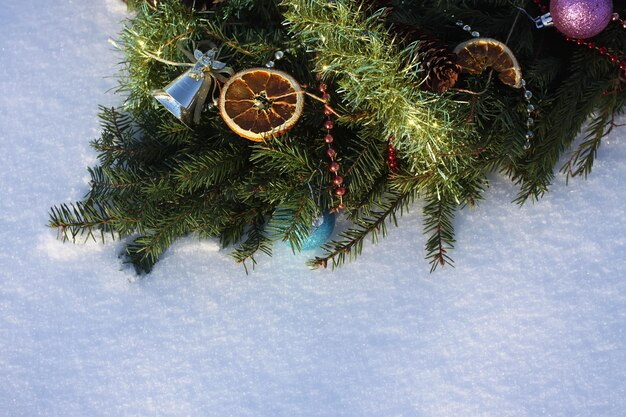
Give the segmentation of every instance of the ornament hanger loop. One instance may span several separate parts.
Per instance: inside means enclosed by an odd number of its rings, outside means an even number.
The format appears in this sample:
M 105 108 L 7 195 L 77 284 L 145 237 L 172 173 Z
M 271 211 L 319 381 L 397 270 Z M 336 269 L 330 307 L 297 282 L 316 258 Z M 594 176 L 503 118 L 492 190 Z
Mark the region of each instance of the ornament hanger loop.
M 550 27 L 554 25 L 553 19 L 551 13 L 547 13 L 535 18 L 528 13 L 524 8 L 516 6 L 517 9 L 525 14 L 535 25 L 537 29 L 541 29 L 546 27 Z

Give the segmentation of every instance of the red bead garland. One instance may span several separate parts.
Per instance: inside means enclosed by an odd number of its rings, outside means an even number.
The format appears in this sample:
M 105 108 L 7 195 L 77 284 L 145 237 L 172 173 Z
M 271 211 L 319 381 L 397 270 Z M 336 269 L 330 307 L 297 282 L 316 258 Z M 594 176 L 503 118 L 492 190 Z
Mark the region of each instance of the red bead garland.
M 328 167 L 329 171 L 335 175 L 332 181 L 334 188 L 333 194 L 339 198 L 339 203 L 336 208 L 330 211 L 339 211 L 345 208 L 343 201 L 343 196 L 347 193 L 347 189 L 344 184 L 344 178 L 339 173 L 341 166 L 336 160 L 337 153 L 335 149 L 331 146 L 334 141 L 331 131 L 334 127 L 334 123 L 330 117 L 333 112 L 331 107 L 329 105 L 330 95 L 327 91 L 328 86 L 324 83 L 319 84 L 319 91 L 323 94 L 322 98 L 326 103 L 324 106 L 324 113 L 327 117 L 322 126 L 327 131 L 323 139 L 328 146 L 326 154 L 330 160 Z
M 388 141 L 388 154 L 387 158 L 388 160 L 388 164 L 392 172 L 396 172 L 398 168 L 397 159 L 397 153 L 395 148 L 393 145 L 392 140 L 392 136 L 389 136 Z
M 617 65 L 623 78 L 626 78 L 626 59 L 620 59 L 620 57 L 616 52 L 610 51 L 607 47 L 603 46 L 597 46 L 595 42 L 591 41 L 587 41 L 583 39 L 576 39 L 565 37 L 569 42 L 575 42 L 579 45 L 586 46 L 590 49 L 594 50 L 601 55 L 606 57 L 613 63 Z

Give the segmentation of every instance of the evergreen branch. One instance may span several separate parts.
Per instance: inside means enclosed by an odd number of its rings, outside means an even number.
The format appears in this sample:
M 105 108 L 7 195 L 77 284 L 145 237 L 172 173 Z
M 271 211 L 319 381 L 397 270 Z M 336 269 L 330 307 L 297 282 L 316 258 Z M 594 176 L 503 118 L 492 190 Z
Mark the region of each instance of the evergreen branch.
M 256 208 L 250 209 L 235 213 L 230 216 L 225 226 L 220 233 L 220 242 L 223 248 L 233 244 L 234 244 L 240 241 L 246 232 L 246 227 L 258 223 L 260 217 L 264 222 L 264 216 L 268 214 Z
M 414 87 L 404 75 L 404 64 L 400 59 L 392 38 L 382 26 L 379 13 L 366 19 L 352 2 L 338 0 L 331 3 L 321 0 L 284 0 L 283 4 L 288 8 L 285 16 L 293 34 L 299 37 L 316 53 L 317 69 L 323 76 L 336 78 L 345 101 L 351 109 L 358 109 L 365 112 L 363 125 L 379 126 L 378 138 L 384 139 L 393 135 L 399 155 L 404 156 L 412 172 L 419 172 L 437 167 L 442 173 L 448 170 L 447 164 L 441 162 L 439 155 L 456 142 L 452 138 L 467 129 L 456 126 L 457 120 L 450 116 L 457 105 L 446 98 L 423 92 Z
M 211 218 L 224 218 L 215 212 L 220 209 L 213 206 L 210 200 L 196 195 L 182 204 L 173 203 L 170 211 L 147 211 L 142 213 L 147 230 L 143 234 L 127 245 L 126 254 L 129 260 L 135 267 L 138 273 L 149 273 L 162 254 L 176 239 L 184 236 L 195 230 L 201 229 L 206 235 L 217 235 L 220 231 Z M 206 230 L 207 226 L 213 230 Z
M 615 126 L 614 114 L 612 112 L 613 106 L 609 105 L 600 110 L 600 114 L 593 119 L 587 129 L 588 132 L 583 141 L 573 153 L 561 169 L 561 172 L 565 173 L 567 182 L 570 178 L 582 175 L 586 178 L 591 171 L 599 148 L 603 139 L 610 134 Z
M 397 226 L 397 220 L 395 214 L 398 210 L 408 209 L 409 204 L 414 200 L 415 194 L 411 192 L 404 194 L 390 193 L 385 200 L 378 205 L 378 210 L 372 210 L 370 216 L 355 219 L 355 223 L 357 227 L 348 229 L 340 234 L 340 240 L 334 240 L 321 246 L 326 252 L 324 256 L 314 258 L 307 263 L 310 267 L 317 268 L 322 267 L 326 268 L 330 261 L 333 269 L 342 265 L 348 260 L 354 260 L 361 254 L 365 238 L 370 235 L 375 244 L 378 240 L 378 236 L 380 232 L 384 238 L 387 233 L 386 223 L 390 221 Z
M 147 112 L 138 117 L 134 117 L 128 113 L 121 113 L 113 108 L 105 108 L 101 107 L 100 118 L 103 131 L 98 139 L 92 141 L 91 145 L 99 153 L 98 158 L 102 167 L 111 167 L 115 165 L 132 166 L 136 167 L 145 166 L 155 161 L 161 160 L 168 154 L 178 149 L 154 131 L 158 125 L 158 118 L 154 118 L 154 112 Z
M 91 188 L 85 198 L 87 200 L 96 201 L 119 200 L 126 201 L 126 199 L 131 198 L 141 192 L 141 188 L 145 186 L 146 178 L 132 171 L 121 168 L 106 168 L 99 166 L 87 168 L 91 178 L 90 184 Z
M 317 203 L 312 197 L 308 189 L 304 189 L 299 192 L 294 193 L 290 198 L 276 207 L 269 223 L 268 228 L 272 240 L 288 241 L 293 252 L 300 251 L 302 246 L 309 235 L 313 221 L 320 213 L 320 208 Z
M 246 272 L 248 272 L 246 261 L 251 261 L 253 270 L 256 264 L 255 254 L 260 251 L 269 256 L 272 254 L 272 241 L 265 234 L 265 221 L 263 216 L 258 216 L 253 223 L 248 231 L 246 240 L 239 245 L 230 255 L 235 261 L 244 265 Z
M 242 54 L 254 57 L 255 55 L 254 53 L 240 46 L 236 41 L 229 39 L 217 25 L 212 25 L 209 27 L 205 28 L 206 34 L 213 39 L 217 40 L 228 46 L 230 48 Z
M 177 182 L 176 186 L 179 191 L 188 193 L 193 192 L 201 188 L 207 188 L 233 178 L 247 165 L 248 159 L 245 153 L 239 148 L 235 146 L 230 146 L 220 149 L 214 149 L 206 153 L 199 155 L 186 156 L 181 160 L 173 164 L 174 178 Z
M 359 190 L 358 200 L 353 197 L 353 202 L 350 208 L 349 218 L 352 220 L 363 216 L 372 214 L 371 210 L 383 201 L 389 187 L 389 178 L 387 173 L 386 173 L 378 178 L 369 189 L 364 192 L 363 190 Z
M 510 28 L 517 11 L 509 0 L 427 0 L 422 2 L 376 1 L 393 7 L 393 13 L 352 0 L 228 0 L 208 13 L 191 12 L 178 1 L 163 0 L 155 7 L 142 6 L 124 30 L 118 44 L 125 54 L 119 91 L 126 93 L 125 110 L 101 109 L 102 135 L 91 144 L 97 150 L 100 165 L 89 170 L 92 180 L 85 201 L 51 208 L 50 223 L 64 240 L 107 233 L 117 236 L 140 235 L 128 245 L 128 256 L 139 271 L 148 271 L 176 238 L 195 232 L 200 238 L 219 236 L 222 246 L 241 242 L 231 256 L 246 266 L 259 251 L 270 254 L 273 240 L 288 240 L 295 252 L 308 236 L 313 219 L 332 205 L 332 174 L 322 167 L 328 163 L 320 137 L 323 117 L 319 103 L 306 102 L 307 109 L 289 134 L 256 145 L 234 135 L 215 110 L 204 109 L 200 123 L 190 129 L 155 102 L 152 93 L 180 75 L 182 69 L 164 62 L 189 62 L 177 45 L 185 41 L 188 48 L 208 38 L 216 42 L 220 60 L 235 68 L 250 68 L 271 59 L 279 48 L 285 53 L 278 66 L 298 79 L 305 89 L 314 84 L 314 72 L 322 76 L 337 95 L 338 116 L 333 141 L 349 193 L 342 197 L 354 226 L 323 247 L 327 254 L 310 261 L 311 266 L 338 266 L 360 254 L 366 235 L 376 240 L 416 196 L 426 196 L 424 228 L 429 237 L 425 248 L 433 269 L 452 262 L 449 254 L 454 245 L 453 218 L 456 208 L 474 204 L 484 192 L 487 172 L 501 170 L 522 186 L 517 202 L 537 198 L 546 191 L 554 176 L 554 167 L 593 111 L 595 115 L 583 141 L 563 168 L 568 178 L 589 173 L 603 138 L 615 127 L 613 118 L 623 110 L 626 99 L 615 65 L 592 49 L 568 43 L 553 32 L 537 32 L 528 24 Z M 454 23 L 457 18 L 469 22 L 482 33 L 506 41 L 520 62 L 536 108 L 530 111 L 538 123 L 530 151 L 524 149 L 528 112 L 521 92 L 480 74 L 461 77 L 457 88 L 440 95 L 423 90 L 426 58 L 411 37 L 417 33 L 394 24 L 401 21 L 414 28 L 433 28 L 433 34 L 452 47 L 466 38 Z M 626 33 L 610 26 L 597 39 L 611 54 L 626 47 Z M 399 159 L 399 170 L 390 172 L 386 162 L 387 138 L 392 135 Z M 513 0 L 514 5 L 525 6 L 524 0 Z M 464 91 L 482 91 L 469 97 Z
M 378 132 L 371 132 L 367 129 L 363 129 L 360 136 L 354 140 L 354 144 L 349 147 L 347 154 L 354 155 L 351 159 L 349 164 L 343 173 L 343 175 L 349 182 L 350 189 L 358 190 L 357 193 L 364 191 L 369 190 L 380 176 L 387 171 L 387 164 L 385 154 L 387 147 L 386 142 L 382 141 L 377 136 Z
M 256 166 L 265 171 L 281 175 L 287 175 L 293 177 L 300 177 L 304 176 L 309 177 L 311 173 L 316 170 L 310 159 L 308 154 L 300 143 L 295 143 L 287 137 L 284 139 L 270 143 L 260 144 L 255 146 L 250 159 Z
M 431 234 L 426 244 L 427 257 L 430 261 L 431 265 L 431 272 L 435 271 L 438 266 L 443 266 L 447 264 L 453 267 L 453 262 L 448 253 L 454 246 L 454 228 L 452 219 L 457 205 L 455 200 L 436 192 L 429 195 L 426 199 L 426 204 L 423 209 L 424 219 L 424 230 L 426 234 Z
M 582 128 L 588 116 L 606 99 L 602 96 L 602 91 L 607 88 L 607 83 L 608 64 L 603 61 L 599 61 L 595 55 L 585 50 L 576 50 L 569 65 L 569 77 L 563 81 L 553 95 L 551 102 L 551 110 L 544 115 L 538 130 L 538 137 L 542 139 L 534 144 L 526 159 L 513 177 L 516 182 L 521 184 L 521 189 L 515 201 L 520 205 L 529 200 L 537 200 L 546 192 L 554 177 L 554 168 L 563 152 L 569 147 Z M 590 62 L 597 64 L 591 67 Z
M 111 224 L 118 220 L 115 216 L 109 214 L 110 208 L 106 205 L 102 203 L 96 203 L 78 202 L 71 204 L 64 204 L 52 207 L 50 211 L 48 226 L 57 230 L 60 236 L 63 241 L 71 240 L 75 242 L 78 236 L 84 235 L 95 240 L 94 232 L 99 232 L 103 241 L 104 235 L 109 232 L 114 239 L 115 228 Z

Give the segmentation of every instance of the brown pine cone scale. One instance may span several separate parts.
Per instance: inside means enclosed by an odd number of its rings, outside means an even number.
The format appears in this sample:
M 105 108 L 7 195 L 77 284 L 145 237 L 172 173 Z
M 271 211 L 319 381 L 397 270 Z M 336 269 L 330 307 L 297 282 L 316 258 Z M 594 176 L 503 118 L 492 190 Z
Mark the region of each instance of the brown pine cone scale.
M 457 57 L 447 45 L 436 39 L 421 37 L 419 43 L 417 51 L 420 64 L 420 71 L 425 77 L 425 81 L 423 85 L 427 90 L 440 94 L 444 93 L 455 85 L 462 68 L 457 62 Z

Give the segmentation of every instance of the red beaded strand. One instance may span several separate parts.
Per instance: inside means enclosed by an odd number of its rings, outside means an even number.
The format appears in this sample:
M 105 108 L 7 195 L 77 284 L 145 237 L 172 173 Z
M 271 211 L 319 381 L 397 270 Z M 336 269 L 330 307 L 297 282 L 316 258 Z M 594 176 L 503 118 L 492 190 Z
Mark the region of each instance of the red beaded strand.
M 393 137 L 390 135 L 388 139 L 388 150 L 387 148 L 388 153 L 387 158 L 389 167 L 392 172 L 396 172 L 398 168 L 397 163 L 397 153 L 395 148 L 392 142 Z
M 327 91 L 327 86 L 325 83 L 321 83 L 319 89 L 322 94 L 322 98 L 326 103 L 324 106 L 324 114 L 328 117 L 323 123 L 323 127 L 326 131 L 326 135 L 324 137 L 324 141 L 328 146 L 326 153 L 330 160 L 328 167 L 329 171 L 335 175 L 332 181 L 334 187 L 335 187 L 333 192 L 339 199 L 339 203 L 336 208 L 330 211 L 339 211 L 345 208 L 343 201 L 343 197 L 346 193 L 347 189 L 344 184 L 344 178 L 339 173 L 341 167 L 336 160 L 337 152 L 332 146 L 334 139 L 331 132 L 334 127 L 334 124 L 330 117 L 333 112 L 329 105 L 330 95 Z

